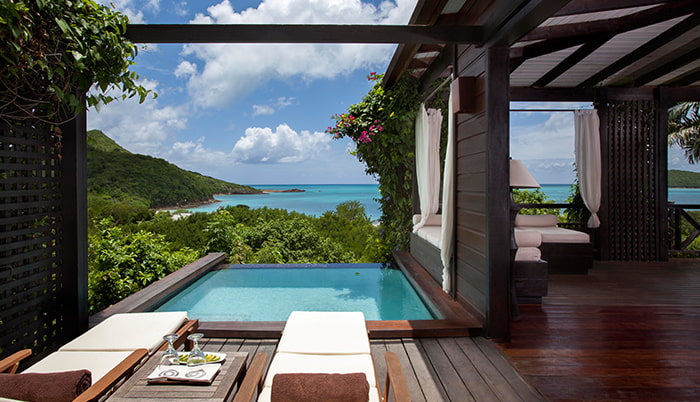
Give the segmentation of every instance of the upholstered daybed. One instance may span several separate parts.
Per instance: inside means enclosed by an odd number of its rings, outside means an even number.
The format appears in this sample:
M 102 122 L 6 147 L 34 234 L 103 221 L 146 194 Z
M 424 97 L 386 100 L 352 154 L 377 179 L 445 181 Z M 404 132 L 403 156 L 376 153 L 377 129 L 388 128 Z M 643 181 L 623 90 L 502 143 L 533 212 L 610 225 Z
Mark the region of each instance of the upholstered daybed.
M 553 215 L 517 215 L 515 222 L 516 234 L 520 232 L 538 232 L 541 236 L 541 243 L 539 247 L 542 259 L 548 262 L 548 270 L 550 274 L 586 274 L 592 265 L 593 259 L 593 247 L 588 234 L 580 231 L 557 227 L 557 217 Z
M 442 225 L 441 227 L 442 216 L 438 214 L 428 217 L 426 224 L 415 232 L 410 233 L 410 248 L 411 254 L 421 265 L 436 281 L 441 282 L 443 273 L 442 272 L 441 247 Z M 420 215 L 413 215 L 413 222 L 415 226 L 420 220 Z

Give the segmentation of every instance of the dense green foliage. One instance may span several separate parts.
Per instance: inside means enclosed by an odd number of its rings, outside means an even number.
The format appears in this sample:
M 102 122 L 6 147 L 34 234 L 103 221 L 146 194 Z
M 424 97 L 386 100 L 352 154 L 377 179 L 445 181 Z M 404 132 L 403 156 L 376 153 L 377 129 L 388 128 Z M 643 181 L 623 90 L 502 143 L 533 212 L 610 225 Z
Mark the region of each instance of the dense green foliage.
M 127 233 L 110 219 L 104 219 L 96 223 L 89 237 L 89 249 L 88 296 L 90 312 L 95 313 L 122 299 L 198 258 L 198 253 L 187 248 L 175 251 L 170 250 L 164 236 L 140 230 L 133 233 Z
M 412 189 L 414 170 L 414 154 L 415 140 L 414 133 L 415 119 L 419 104 L 419 94 L 417 82 L 409 76 L 404 77 L 401 81 L 388 90 L 384 89 L 381 82 L 383 76 L 373 73 L 367 78 L 376 83 L 360 103 L 351 105 L 346 113 L 335 116 L 336 124 L 326 130 L 336 138 L 350 138 L 356 145 L 354 155 L 365 164 L 367 173 L 376 177 L 379 183 L 380 197 L 379 201 L 382 214 L 381 220 L 383 229 L 382 240 L 385 247 L 385 259 L 389 259 L 389 252 L 394 249 L 407 247 L 408 236 L 411 231 Z
M 93 199 L 95 208 L 112 208 L 112 201 L 119 200 L 119 204 L 125 200 L 130 204 L 138 204 L 153 208 L 180 205 L 196 202 L 204 202 L 212 199 L 214 194 L 249 193 L 256 193 L 260 191 L 251 187 L 238 185 L 184 170 L 162 159 L 130 153 L 112 141 L 98 130 L 90 130 L 88 134 L 88 193 Z M 97 216 L 105 216 L 104 212 Z
M 700 102 L 684 102 L 675 105 L 669 109 L 668 134 L 668 139 L 669 145 L 677 145 L 682 148 L 689 163 L 694 163 L 700 161 Z
M 700 188 L 700 173 L 688 171 L 674 170 L 668 170 L 668 187 L 695 188 Z
M 86 107 L 80 97 L 87 92 L 87 106 L 96 106 L 108 103 L 116 99 L 108 93 L 113 87 L 122 99 L 137 96 L 142 102 L 151 92 L 137 83 L 138 76 L 129 70 L 137 51 L 135 46 L 124 37 L 128 21 L 127 16 L 89 0 L 56 1 L 52 0 L 0 0 L 0 43 L 4 44 L 0 55 L 3 67 L 0 71 L 0 117 L 7 119 L 38 119 L 55 123 L 67 120 Z
M 521 204 L 554 204 L 555 202 L 545 194 L 540 188 L 534 190 L 520 189 L 511 189 L 514 202 Z M 559 209 L 543 208 L 525 208 L 518 211 L 520 214 L 531 215 L 537 215 L 550 214 L 559 215 Z
M 378 236 L 380 229 L 372 225 L 362 205 L 357 200 L 338 204 L 335 211 L 328 211 L 318 218 L 284 210 L 267 208 L 253 209 L 242 205 L 223 208 L 214 213 L 196 213 L 176 219 L 168 212 L 151 213 L 144 217 L 142 209 L 121 210 L 118 223 L 113 217 L 92 221 L 89 237 L 89 296 L 91 313 L 100 310 L 209 252 L 225 252 L 229 263 L 251 264 L 306 263 L 342 263 L 377 262 L 384 252 Z

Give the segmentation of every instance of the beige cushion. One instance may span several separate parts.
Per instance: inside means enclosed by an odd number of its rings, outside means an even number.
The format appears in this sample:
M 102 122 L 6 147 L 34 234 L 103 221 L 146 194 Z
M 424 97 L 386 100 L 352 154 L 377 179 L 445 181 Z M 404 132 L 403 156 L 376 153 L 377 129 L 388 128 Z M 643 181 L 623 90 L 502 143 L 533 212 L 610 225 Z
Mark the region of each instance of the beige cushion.
M 530 231 L 536 231 L 541 235 L 542 243 L 590 243 L 590 236 L 586 233 L 570 229 L 555 227 L 521 227 L 517 230 Z
M 439 213 L 435 215 L 429 215 L 426 221 L 425 226 L 441 226 L 442 222 L 442 217 Z M 413 225 L 418 224 L 421 220 L 421 215 L 419 214 L 415 214 L 417 215 L 413 215 L 412 222 L 413 220 Z
M 59 351 L 51 354 L 22 372 L 24 373 L 46 373 L 84 369 L 90 370 L 92 377 L 92 383 L 95 383 L 132 353 L 132 351 Z
M 517 261 L 539 261 L 541 258 L 541 250 L 536 247 L 519 247 L 516 252 L 515 259 Z
M 312 312 L 294 311 L 290 315 L 277 348 L 277 352 L 320 354 L 370 354 L 368 334 L 363 313 L 359 312 Z
M 423 226 L 415 233 L 420 237 L 439 248 L 440 248 L 441 242 L 442 229 L 441 226 Z
M 538 231 L 534 230 L 521 230 L 519 227 L 514 230 L 515 235 L 516 243 L 518 247 L 539 247 L 542 242 L 542 236 Z
M 262 391 L 258 401 L 269 401 L 271 392 L 272 382 L 275 374 L 282 373 L 338 373 L 342 374 L 351 373 L 364 373 L 370 386 L 370 401 L 378 401 L 378 396 L 376 380 L 372 358 L 370 354 L 344 355 L 316 355 L 278 352 L 271 363 L 264 382 L 264 390 Z
M 518 214 L 515 219 L 515 226 L 518 227 L 522 226 L 529 227 L 553 227 L 557 225 L 557 216 L 549 214 L 547 215 L 524 215 Z
M 187 312 L 148 312 L 144 313 L 132 313 L 116 314 L 108 318 L 82 335 L 60 348 L 61 351 L 133 351 L 140 348 L 147 348 L 151 354 L 163 343 L 163 335 L 177 331 L 187 319 Z

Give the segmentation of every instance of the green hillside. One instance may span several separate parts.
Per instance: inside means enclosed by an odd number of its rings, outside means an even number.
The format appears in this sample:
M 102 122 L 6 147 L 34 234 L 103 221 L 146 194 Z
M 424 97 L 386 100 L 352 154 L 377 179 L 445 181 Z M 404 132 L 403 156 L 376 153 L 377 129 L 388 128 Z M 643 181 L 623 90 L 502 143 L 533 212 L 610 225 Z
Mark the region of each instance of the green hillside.
M 133 200 L 152 208 L 180 206 L 193 203 L 205 202 L 212 199 L 214 194 L 251 194 L 261 192 L 254 188 L 227 182 L 184 170 L 162 159 L 131 153 L 120 146 L 99 130 L 89 130 L 87 139 L 88 149 L 87 161 L 88 175 L 88 195 L 117 200 Z
M 668 170 L 668 187 L 700 188 L 700 173 L 692 172 L 688 171 L 674 170 Z

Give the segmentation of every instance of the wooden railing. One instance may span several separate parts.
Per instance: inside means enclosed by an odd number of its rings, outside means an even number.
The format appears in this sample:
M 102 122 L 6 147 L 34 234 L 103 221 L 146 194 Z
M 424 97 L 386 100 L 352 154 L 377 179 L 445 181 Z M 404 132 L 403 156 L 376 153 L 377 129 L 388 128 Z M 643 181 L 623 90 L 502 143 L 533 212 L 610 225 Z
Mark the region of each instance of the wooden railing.
M 669 226 L 669 239 L 670 243 L 669 252 L 670 255 L 679 254 L 694 254 L 700 257 L 700 250 L 690 250 L 689 247 L 695 239 L 700 236 L 700 223 L 686 210 L 700 210 L 700 204 L 678 204 L 668 203 Z M 690 233 L 684 238 L 682 230 L 683 221 L 686 221 L 691 227 Z

